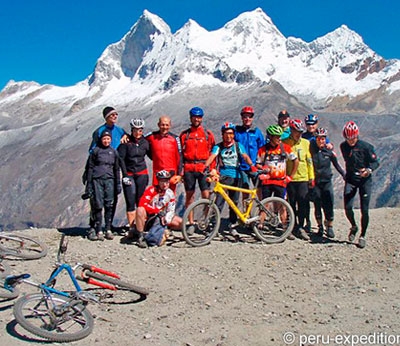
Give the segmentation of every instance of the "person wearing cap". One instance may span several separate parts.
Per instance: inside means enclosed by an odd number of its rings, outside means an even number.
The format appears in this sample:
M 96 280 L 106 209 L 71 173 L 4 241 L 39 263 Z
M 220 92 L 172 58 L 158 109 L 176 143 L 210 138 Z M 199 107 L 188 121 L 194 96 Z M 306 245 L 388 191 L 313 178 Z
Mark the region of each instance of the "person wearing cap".
M 290 114 L 286 111 L 288 110 L 284 109 L 278 115 L 278 125 L 283 129 L 283 133 L 281 137 L 281 140 L 284 140 L 290 137 L 291 131 L 289 124 L 290 120 Z
M 353 204 L 356 195 L 359 191 L 361 218 L 361 233 L 358 242 L 358 246 L 363 249 L 366 245 L 366 233 L 369 222 L 369 204 L 371 196 L 372 184 L 372 174 L 379 166 L 379 160 L 376 154 L 373 146 L 369 143 L 360 139 L 358 125 L 352 121 L 348 121 L 343 128 L 343 136 L 345 141 L 340 144 L 340 148 L 345 162 L 346 172 L 345 178 L 344 197 L 345 213 L 347 218 L 351 225 L 350 232 L 348 236 L 349 241 L 353 242 L 358 232 L 358 227 L 355 220 L 353 209 Z
M 110 131 L 105 130 L 101 133 L 99 142 L 89 155 L 88 164 L 86 192 L 90 195 L 93 205 L 94 228 L 90 229 L 88 236 L 89 240 L 104 240 L 104 234 L 102 228 L 102 211 L 104 207 L 105 232 L 107 239 L 113 239 L 113 235 L 111 229 L 113 207 L 115 196 L 121 192 L 121 186 L 119 170 L 119 159 L 117 151 L 111 147 L 112 135 Z
M 158 184 L 156 173 L 162 170 L 170 171 L 172 175 L 170 188 L 175 192 L 176 185 L 180 180 L 183 173 L 182 156 L 181 143 L 178 136 L 170 132 L 171 125 L 171 121 L 170 117 L 164 115 L 159 118 L 158 126 L 159 130 L 148 133 L 145 137 L 150 145 L 150 153 L 153 164 L 153 186 Z
M 118 118 L 118 112 L 112 107 L 108 106 L 103 109 L 102 113 L 105 123 L 96 129 L 92 134 L 92 139 L 91 143 L 89 147 L 89 155 L 99 144 L 102 133 L 106 130 L 111 133 L 112 137 L 111 141 L 110 146 L 116 150 L 117 150 L 120 144 L 124 143 L 128 140 L 128 136 L 124 130 L 120 127 L 116 125 Z M 94 229 L 94 216 L 92 211 L 90 215 L 89 224 L 90 228 L 89 233 L 93 233 Z M 87 159 L 84 172 L 82 176 L 82 181 L 85 186 L 87 178 L 88 161 Z M 118 200 L 117 196 L 115 196 L 112 210 L 112 216 L 111 220 L 113 221 L 115 213 Z M 92 198 L 90 201 L 90 207 L 93 212 L 93 207 L 94 207 Z
M 145 122 L 143 119 L 137 118 L 130 121 L 131 133 L 129 136 L 129 141 L 126 143 L 122 143 L 118 148 L 118 152 L 121 159 L 120 165 L 123 177 L 123 189 L 126 205 L 126 211 L 129 227 L 132 228 L 135 220 L 135 210 L 139 204 L 140 197 L 142 196 L 148 184 L 149 180 L 148 170 L 145 159 L 146 155 L 150 158 L 150 147 L 148 141 L 144 138 L 143 133 Z M 131 232 L 127 234 L 131 237 Z
M 215 139 L 213 133 L 209 130 L 204 128 L 202 124 L 203 120 L 204 112 L 200 107 L 193 107 L 189 112 L 191 126 L 180 134 L 180 141 L 182 146 L 182 150 L 184 173 L 184 183 L 186 194 L 185 208 L 195 201 L 194 200 L 196 182 L 198 183 L 201 193 L 201 198 L 209 198 L 210 190 L 210 184 L 206 181 L 206 177 L 202 173 L 204 169 L 204 165 L 211 153 L 212 148 L 215 146 Z
M 235 131 L 235 141 L 241 144 L 245 149 L 247 154 L 250 158 L 252 162 L 256 162 L 259 149 L 265 144 L 265 140 L 262 131 L 257 127 L 253 126 L 254 116 L 254 111 L 252 107 L 248 106 L 242 108 L 241 113 L 242 125 L 237 125 Z M 242 187 L 249 189 L 250 177 L 254 185 L 256 179 L 251 173 L 250 165 L 246 161 L 242 160 L 240 164 L 240 169 L 242 173 Z M 247 197 L 244 193 L 243 198 Z
M 328 131 L 323 128 L 319 128 L 314 131 L 314 134 L 316 139 L 310 142 L 310 151 L 312 156 L 315 175 L 314 203 L 315 207 L 315 216 L 318 226 L 318 235 L 322 237 L 324 234 L 323 217 L 321 209 L 322 209 L 325 217 L 326 233 L 329 238 L 334 238 L 335 236 L 333 229 L 334 209 L 334 199 L 332 179 L 333 175 L 331 165 L 332 164 L 344 179 L 345 173 L 338 162 L 336 153 L 327 147 L 326 142 Z
M 298 166 L 291 182 L 287 186 L 289 201 L 297 218 L 295 226 L 294 234 L 300 238 L 306 240 L 310 240 L 309 236 L 304 228 L 306 213 L 307 196 L 309 189 L 314 187 L 314 172 L 312 159 L 310 151 L 310 142 L 300 136 L 305 130 L 302 120 L 294 119 L 290 121 L 291 135 L 282 142 L 289 145 L 298 158 Z M 290 173 L 292 170 L 293 160 L 292 161 L 287 162 L 287 169 Z

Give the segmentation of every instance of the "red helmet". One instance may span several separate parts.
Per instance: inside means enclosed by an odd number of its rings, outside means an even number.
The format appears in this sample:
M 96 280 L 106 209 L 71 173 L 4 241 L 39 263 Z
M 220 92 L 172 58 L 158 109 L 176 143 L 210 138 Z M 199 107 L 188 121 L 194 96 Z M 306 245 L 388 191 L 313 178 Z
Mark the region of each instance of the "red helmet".
M 345 125 L 343 129 L 343 137 L 346 139 L 353 139 L 357 137 L 358 137 L 359 131 L 359 129 L 356 123 L 352 121 L 348 121 Z
M 291 119 L 289 123 L 290 128 L 299 132 L 303 133 L 305 131 L 304 126 L 302 121 L 298 119 Z
M 254 116 L 254 111 L 252 107 L 248 106 L 247 106 L 243 108 L 242 107 L 241 113 L 240 113 L 242 117 L 245 114 L 249 114 L 253 116 Z

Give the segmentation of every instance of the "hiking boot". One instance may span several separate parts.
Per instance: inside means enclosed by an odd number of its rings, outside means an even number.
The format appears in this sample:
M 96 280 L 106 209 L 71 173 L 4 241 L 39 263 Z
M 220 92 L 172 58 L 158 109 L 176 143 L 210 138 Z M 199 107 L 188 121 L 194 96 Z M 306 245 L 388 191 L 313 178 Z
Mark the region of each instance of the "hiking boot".
M 113 240 L 114 238 L 114 236 L 111 230 L 107 230 L 105 236 L 105 238 L 109 240 Z
M 304 228 L 305 231 L 309 233 L 311 232 L 311 229 L 312 227 L 310 222 L 307 222 Z
M 191 236 L 192 235 L 194 234 L 195 230 L 195 225 L 193 224 L 188 225 L 186 227 L 186 231 L 187 235 Z
M 299 228 L 298 233 L 298 237 L 301 239 L 308 241 L 310 240 L 310 238 L 305 229 L 303 228 Z
M 98 238 L 96 232 L 94 228 L 90 228 L 89 232 L 88 233 L 88 239 L 92 241 L 98 240 Z
M 318 231 L 317 235 L 321 237 L 323 237 L 324 233 L 324 228 L 322 224 L 320 225 L 318 225 Z
M 348 236 L 349 241 L 352 242 L 353 242 L 358 231 L 358 227 L 356 226 L 352 226 L 350 230 L 350 232 Z
M 327 234 L 328 238 L 334 238 L 335 236 L 333 229 L 333 227 L 328 227 L 327 230 Z
M 235 243 L 236 242 L 240 241 L 240 236 L 238 232 L 234 227 L 235 226 L 230 225 L 229 227 L 230 231 L 230 235 L 235 239 Z
M 295 240 L 295 236 L 291 233 L 287 238 L 289 240 Z
M 104 233 L 101 231 L 97 233 L 97 239 L 100 241 L 104 241 L 105 237 L 104 239 Z
M 144 238 L 143 233 L 140 233 L 139 237 L 136 244 L 137 244 L 138 247 L 143 248 L 147 248 L 148 246 L 146 240 Z
M 366 245 L 366 241 L 364 237 L 360 237 L 358 243 L 358 247 L 361 248 L 365 248 Z

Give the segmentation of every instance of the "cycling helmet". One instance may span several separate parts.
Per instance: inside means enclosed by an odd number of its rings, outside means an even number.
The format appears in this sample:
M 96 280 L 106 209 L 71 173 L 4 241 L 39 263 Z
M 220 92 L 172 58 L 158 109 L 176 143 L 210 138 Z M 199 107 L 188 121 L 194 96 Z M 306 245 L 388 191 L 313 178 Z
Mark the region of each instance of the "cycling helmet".
M 305 121 L 306 125 L 313 125 L 317 123 L 319 119 L 318 115 L 316 114 L 309 114 L 305 117 Z
M 198 107 L 193 107 L 190 111 L 189 113 L 191 117 L 192 116 L 202 117 L 204 116 L 204 112 L 203 112 L 202 108 Z
M 283 133 L 283 129 L 278 125 L 270 125 L 266 130 L 267 135 L 272 136 L 281 136 Z
M 233 123 L 227 122 L 226 123 L 225 122 L 221 128 L 221 131 L 224 132 L 226 130 L 231 129 L 235 131 L 235 125 Z
M 290 117 L 290 115 L 287 111 L 286 109 L 285 109 L 281 111 L 278 116 L 278 120 L 285 117 Z
M 303 132 L 305 131 L 304 126 L 302 121 L 298 119 L 292 119 L 294 120 L 290 120 L 289 127 L 294 130 L 299 132 Z
M 157 180 L 158 179 L 169 179 L 171 178 L 171 174 L 170 172 L 165 170 L 162 170 L 156 173 Z
M 134 118 L 136 119 L 131 119 L 130 124 L 132 130 L 134 128 L 143 129 L 145 125 L 145 121 L 143 119 L 139 118 Z
M 240 113 L 242 117 L 245 114 L 250 114 L 248 115 L 254 116 L 254 111 L 252 107 L 248 106 L 247 106 L 243 108 L 242 107 L 241 113 Z
M 329 134 L 328 133 L 327 129 L 323 128 L 318 128 L 315 132 L 315 137 L 323 137 L 321 136 L 325 137 Z
M 346 139 L 353 139 L 357 137 L 358 137 L 359 131 L 359 129 L 356 123 L 352 121 L 348 121 L 345 125 L 343 129 L 343 137 Z

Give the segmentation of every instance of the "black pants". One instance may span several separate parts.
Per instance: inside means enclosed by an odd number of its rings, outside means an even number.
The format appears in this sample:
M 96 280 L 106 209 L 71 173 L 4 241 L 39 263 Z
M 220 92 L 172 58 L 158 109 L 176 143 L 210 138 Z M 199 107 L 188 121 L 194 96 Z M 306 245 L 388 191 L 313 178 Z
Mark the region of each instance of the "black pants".
M 334 217 L 334 213 L 333 209 L 334 203 L 334 199 L 332 181 L 326 182 L 320 182 L 315 185 L 315 198 L 314 202 L 315 208 L 315 218 L 318 220 L 322 220 L 322 210 L 323 210 L 326 221 L 333 221 Z
M 285 189 L 283 186 L 271 184 L 267 184 L 269 185 L 262 185 L 262 199 L 264 199 L 272 196 L 273 194 L 274 196 L 275 197 L 279 197 L 283 199 L 285 198 Z
M 128 176 L 131 182 L 131 185 L 123 185 L 123 189 L 126 205 L 126 212 L 130 212 L 134 211 L 139 204 L 140 199 L 144 192 L 149 182 L 149 178 L 147 174 L 137 175 Z
M 354 200 L 358 189 L 359 192 L 361 213 L 361 236 L 364 237 L 369 223 L 369 207 L 370 197 L 372 185 L 372 178 L 367 178 L 358 183 L 352 183 L 346 182 L 344 190 L 344 198 L 345 210 L 346 216 L 352 226 L 357 226 L 354 218 L 353 206 Z
M 93 225 L 97 232 L 101 230 L 102 220 L 102 210 L 104 207 L 104 215 L 105 225 L 106 229 L 111 229 L 112 220 L 113 214 L 113 206 L 115 203 L 115 191 L 114 186 L 115 182 L 114 179 L 107 179 L 99 178 L 97 179 L 93 179 L 93 196 L 91 200 L 92 212 L 94 225 Z
M 288 184 L 287 189 L 290 204 L 294 212 L 297 219 L 296 226 L 301 228 L 304 227 L 304 222 L 306 215 L 308 198 L 307 200 L 308 188 L 308 181 L 303 182 L 292 182 Z
M 220 183 L 227 185 L 238 187 L 240 187 L 241 182 L 241 178 L 234 178 L 225 176 L 221 176 L 220 181 Z M 229 196 L 236 205 L 239 199 L 240 192 L 231 190 L 229 190 L 228 193 Z M 216 200 L 216 204 L 220 211 L 221 213 L 224 206 L 225 202 L 225 201 L 222 196 L 218 193 Z M 237 216 L 235 212 L 230 207 L 229 214 L 229 222 L 233 224 L 237 222 Z

